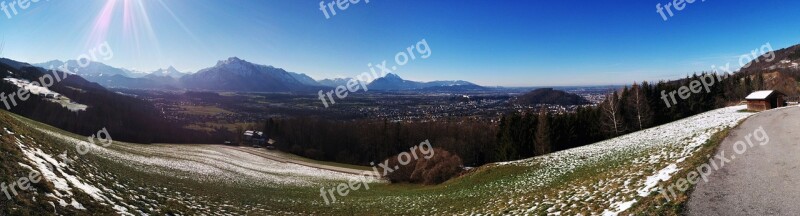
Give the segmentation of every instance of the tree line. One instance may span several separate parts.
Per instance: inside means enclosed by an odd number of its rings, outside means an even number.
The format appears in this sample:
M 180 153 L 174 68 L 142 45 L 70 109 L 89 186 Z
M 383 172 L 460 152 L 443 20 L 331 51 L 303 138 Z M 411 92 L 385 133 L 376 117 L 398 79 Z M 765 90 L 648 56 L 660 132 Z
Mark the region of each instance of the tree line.
M 496 146 L 489 162 L 515 160 L 586 145 L 668 123 L 715 109 L 740 103 L 749 93 L 759 90 L 778 90 L 792 97 L 798 95 L 798 84 L 796 79 L 800 74 L 795 70 L 790 71 L 758 72 L 727 74 L 718 74 L 722 80 L 697 93 L 692 92 L 686 99 L 676 96 L 675 104 L 667 96 L 672 92 L 679 92 L 682 87 L 691 87 L 693 81 L 698 81 L 707 75 L 717 79 L 717 74 L 706 73 L 698 74 L 675 81 L 661 81 L 655 84 L 644 82 L 640 84 L 635 83 L 620 90 L 609 93 L 604 101 L 595 107 L 580 108 L 573 113 L 554 115 L 543 112 L 528 111 L 511 113 L 502 117 L 499 126 Z
M 333 161 L 345 163 L 371 166 L 372 161 L 377 164 L 385 159 L 403 152 L 425 140 L 429 140 L 434 147 L 443 149 L 459 156 L 466 165 L 479 165 L 488 161 L 486 151 L 491 149 L 496 128 L 480 120 L 465 119 L 457 121 L 405 122 L 394 122 L 387 120 L 365 120 L 339 121 L 305 117 L 303 118 L 269 119 L 264 126 L 264 132 L 272 139 L 278 142 L 274 145 L 280 150 L 318 160 Z
M 661 125 L 715 109 L 738 103 L 751 92 L 764 89 L 778 89 L 791 96 L 797 95 L 797 82 L 777 80 L 795 80 L 796 74 L 780 72 L 776 78 L 763 73 L 740 73 L 721 75 L 722 80 L 697 93 L 692 93 L 685 99 L 677 98 L 677 103 L 668 105 L 662 96 L 702 79 L 705 75 L 717 76 L 708 73 L 694 74 L 681 80 L 636 83 L 608 94 L 603 103 L 581 108 L 572 113 L 558 114 L 548 113 L 543 110 L 528 110 L 503 114 L 499 121 L 491 122 L 463 119 L 433 122 L 392 122 L 385 120 L 336 121 L 313 118 L 268 119 L 263 128 L 267 134 L 278 141 L 276 145 L 278 149 L 314 159 L 364 165 L 396 155 L 422 140 L 428 139 L 436 146 L 458 155 L 466 166 L 477 166 L 488 163 L 521 159 L 582 146 Z

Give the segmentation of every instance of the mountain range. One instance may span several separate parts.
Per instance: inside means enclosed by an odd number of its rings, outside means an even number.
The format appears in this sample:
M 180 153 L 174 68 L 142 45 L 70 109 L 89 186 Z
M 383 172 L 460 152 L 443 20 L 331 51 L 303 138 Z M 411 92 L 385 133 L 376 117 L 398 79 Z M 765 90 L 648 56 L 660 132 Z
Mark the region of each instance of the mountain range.
M 65 62 L 57 60 L 41 63 L 32 65 L 46 69 L 55 68 L 61 68 L 64 64 L 68 70 L 78 75 L 91 82 L 97 83 L 108 88 L 128 88 L 151 89 L 177 89 L 180 85 L 177 79 L 189 73 L 180 72 L 173 67 L 165 69 L 161 69 L 148 73 L 144 73 L 136 71 L 113 67 L 99 62 L 90 62 L 85 67 L 81 67 L 76 60 L 70 60 Z
M 458 81 L 443 81 L 421 82 L 411 81 L 402 79 L 401 77 L 395 74 L 390 73 L 385 76 L 377 79 L 370 83 L 367 87 L 371 90 L 394 91 L 399 90 L 437 90 L 460 89 L 474 89 L 480 90 L 485 88 L 466 81 L 456 80 Z
M 85 67 L 80 67 L 77 61 L 73 60 L 64 62 L 57 60 L 32 65 L 46 69 L 57 68 L 66 65 L 69 70 L 89 81 L 97 83 L 108 88 L 155 89 L 165 89 L 174 90 L 179 89 L 221 91 L 263 92 L 315 91 L 347 85 L 352 78 L 340 78 L 316 80 L 303 73 L 289 72 L 281 68 L 253 63 L 234 57 L 218 61 L 214 66 L 200 70 L 195 73 L 181 72 L 171 66 L 165 69 L 161 69 L 148 73 L 113 67 L 99 62 L 91 62 Z M 385 91 L 405 91 L 410 90 L 433 91 L 458 91 L 483 90 L 487 88 L 465 81 L 443 81 L 421 82 L 405 80 L 396 75 L 390 73 L 369 83 L 368 88 L 372 90 Z
M 22 97 L 18 96 L 17 102 L 10 104 L 14 106 L 0 108 L 7 109 L 16 114 L 79 134 L 90 134 L 96 132 L 99 127 L 114 131 L 114 140 L 125 140 L 135 142 L 150 142 L 158 136 L 156 131 L 173 130 L 170 134 L 176 134 L 184 130 L 179 126 L 166 121 L 160 115 L 160 111 L 148 101 L 120 94 L 110 90 L 94 82 L 89 81 L 78 75 L 52 71 L 23 62 L 19 62 L 9 59 L 0 59 L 0 78 L 4 79 L 0 83 L 0 92 L 19 92 L 20 87 L 5 80 L 11 79 L 35 81 L 40 82 L 44 76 L 53 80 L 49 86 L 40 87 L 57 93 L 78 104 L 86 105 L 86 109 L 78 111 L 66 108 L 63 104 L 56 103 L 38 94 L 28 94 L 24 103 L 20 102 Z M 96 69 L 105 66 L 99 65 L 89 66 L 83 69 Z M 116 74 L 112 77 L 123 76 L 120 74 Z M 98 73 L 97 76 L 86 76 L 89 77 L 101 77 Z M 105 71 L 102 76 L 107 76 Z

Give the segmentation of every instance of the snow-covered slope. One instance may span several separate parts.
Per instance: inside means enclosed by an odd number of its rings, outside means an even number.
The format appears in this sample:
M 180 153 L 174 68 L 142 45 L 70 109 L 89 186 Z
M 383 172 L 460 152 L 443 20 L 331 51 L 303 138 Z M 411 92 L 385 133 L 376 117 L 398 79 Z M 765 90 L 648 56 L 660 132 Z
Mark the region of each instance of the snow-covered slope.
M 355 179 L 371 183 L 382 182 L 371 177 L 337 172 L 273 160 L 232 147 L 211 145 L 146 145 L 115 142 L 105 147 L 101 143 L 93 144 L 86 139 L 0 110 L 0 139 L 5 147 L 13 149 L 4 153 L 19 152 L 19 156 L 0 161 L 17 163 L 21 171 L 0 177 L 0 181 L 14 182 L 32 172 L 41 173 L 43 186 L 37 186 L 28 191 L 17 189 L 20 195 L 13 200 L 43 208 L 40 213 L 71 214 L 92 212 L 96 214 L 143 215 L 149 214 L 162 215 L 169 213 L 191 214 L 195 212 L 216 215 L 242 214 L 249 211 L 257 210 L 263 214 L 277 214 L 262 204 L 232 207 L 227 201 L 215 200 L 214 196 L 207 195 L 208 191 L 216 191 L 231 187 L 261 191 L 252 193 L 265 199 L 297 202 L 278 195 L 270 195 L 267 191 L 284 191 L 291 192 L 293 188 L 317 188 Z M 0 206 L 0 215 L 20 213 L 16 210 Z M 87 153 L 82 155 L 77 151 L 79 145 L 87 147 Z M 3 164 L 0 168 L 10 169 L 8 164 Z M 185 186 L 192 183 L 201 186 Z M 0 194 L 0 198 L 6 199 L 4 195 Z M 38 203 L 37 199 L 47 204 Z
M 72 111 L 85 111 L 88 107 L 87 105 L 76 103 L 72 101 L 68 98 L 46 87 L 41 86 L 41 84 L 35 85 L 29 81 L 24 79 L 10 78 L 3 78 L 3 80 L 12 84 L 20 88 L 26 89 L 32 94 L 40 95 L 48 99 L 45 100 L 52 102 L 57 103 L 68 109 Z
M 552 184 L 560 178 L 587 167 L 612 161 L 625 165 L 628 172 L 613 173 L 583 185 L 567 185 L 557 188 L 557 196 L 541 196 L 531 199 L 520 196 L 499 197 L 492 202 L 506 203 L 519 213 L 544 211 L 550 213 L 561 212 L 568 215 L 584 211 L 589 203 L 605 209 L 589 209 L 593 214 L 614 215 L 627 209 L 638 200 L 655 192 L 657 183 L 668 179 L 681 168 L 675 165 L 681 163 L 703 144 L 707 142 L 713 134 L 726 128 L 734 126 L 752 113 L 738 112 L 747 106 L 734 106 L 703 113 L 686 119 L 590 145 L 523 160 L 496 164 L 496 166 L 530 166 L 542 167 L 534 172 L 526 174 L 526 180 L 505 185 L 512 194 L 532 193 L 531 189 Z
M 35 85 L 31 84 L 31 82 L 27 80 L 14 78 L 3 78 L 3 80 L 10 83 L 15 85 L 20 88 L 23 88 L 29 91 L 30 93 L 35 94 L 49 94 L 57 96 L 55 97 L 60 97 L 61 95 L 60 94 L 40 85 Z

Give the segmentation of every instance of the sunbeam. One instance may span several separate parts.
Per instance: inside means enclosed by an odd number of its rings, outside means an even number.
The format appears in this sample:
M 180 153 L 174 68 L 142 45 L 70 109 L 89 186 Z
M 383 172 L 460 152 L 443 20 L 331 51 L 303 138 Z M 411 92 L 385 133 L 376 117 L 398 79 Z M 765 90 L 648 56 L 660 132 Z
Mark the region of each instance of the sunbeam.
M 117 41 L 117 43 L 122 42 L 120 46 L 127 46 L 135 59 L 140 59 L 145 56 L 156 56 L 160 60 L 163 55 L 161 51 L 160 41 L 153 27 L 148 10 L 147 6 L 145 1 L 135 0 L 108 0 L 96 18 L 94 25 L 88 39 L 86 46 L 91 47 L 104 42 L 108 39 L 109 32 L 122 32 L 119 38 L 123 41 Z M 114 14 L 119 6 L 122 14 Z M 111 29 L 116 27 L 122 29 Z M 116 3 L 122 1 L 120 5 Z M 174 17 L 170 10 L 170 14 Z
M 144 28 L 145 33 L 149 40 L 151 42 L 155 45 L 156 53 L 160 55 L 161 54 L 160 49 L 160 44 L 158 38 L 155 33 L 152 26 L 149 15 L 148 16 L 147 10 L 143 2 L 144 1 L 126 0 L 124 1 L 133 1 L 136 5 L 137 8 L 141 17 L 136 17 L 137 19 L 141 19 L 142 24 Z
M 109 31 L 109 26 L 113 18 L 113 13 L 117 0 L 108 0 L 99 14 L 96 19 L 91 32 L 85 45 L 87 48 L 95 45 L 101 43 L 106 40 L 107 35 Z

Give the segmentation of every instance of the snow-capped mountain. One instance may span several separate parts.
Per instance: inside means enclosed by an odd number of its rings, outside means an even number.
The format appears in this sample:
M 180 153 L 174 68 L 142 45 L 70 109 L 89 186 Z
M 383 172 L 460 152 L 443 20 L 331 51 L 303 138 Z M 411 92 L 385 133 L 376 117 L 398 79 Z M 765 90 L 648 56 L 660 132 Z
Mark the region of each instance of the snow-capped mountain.
M 166 69 L 159 69 L 148 74 L 144 77 L 171 77 L 177 79 L 187 74 L 188 73 L 181 72 L 176 69 L 172 66 L 171 66 Z

